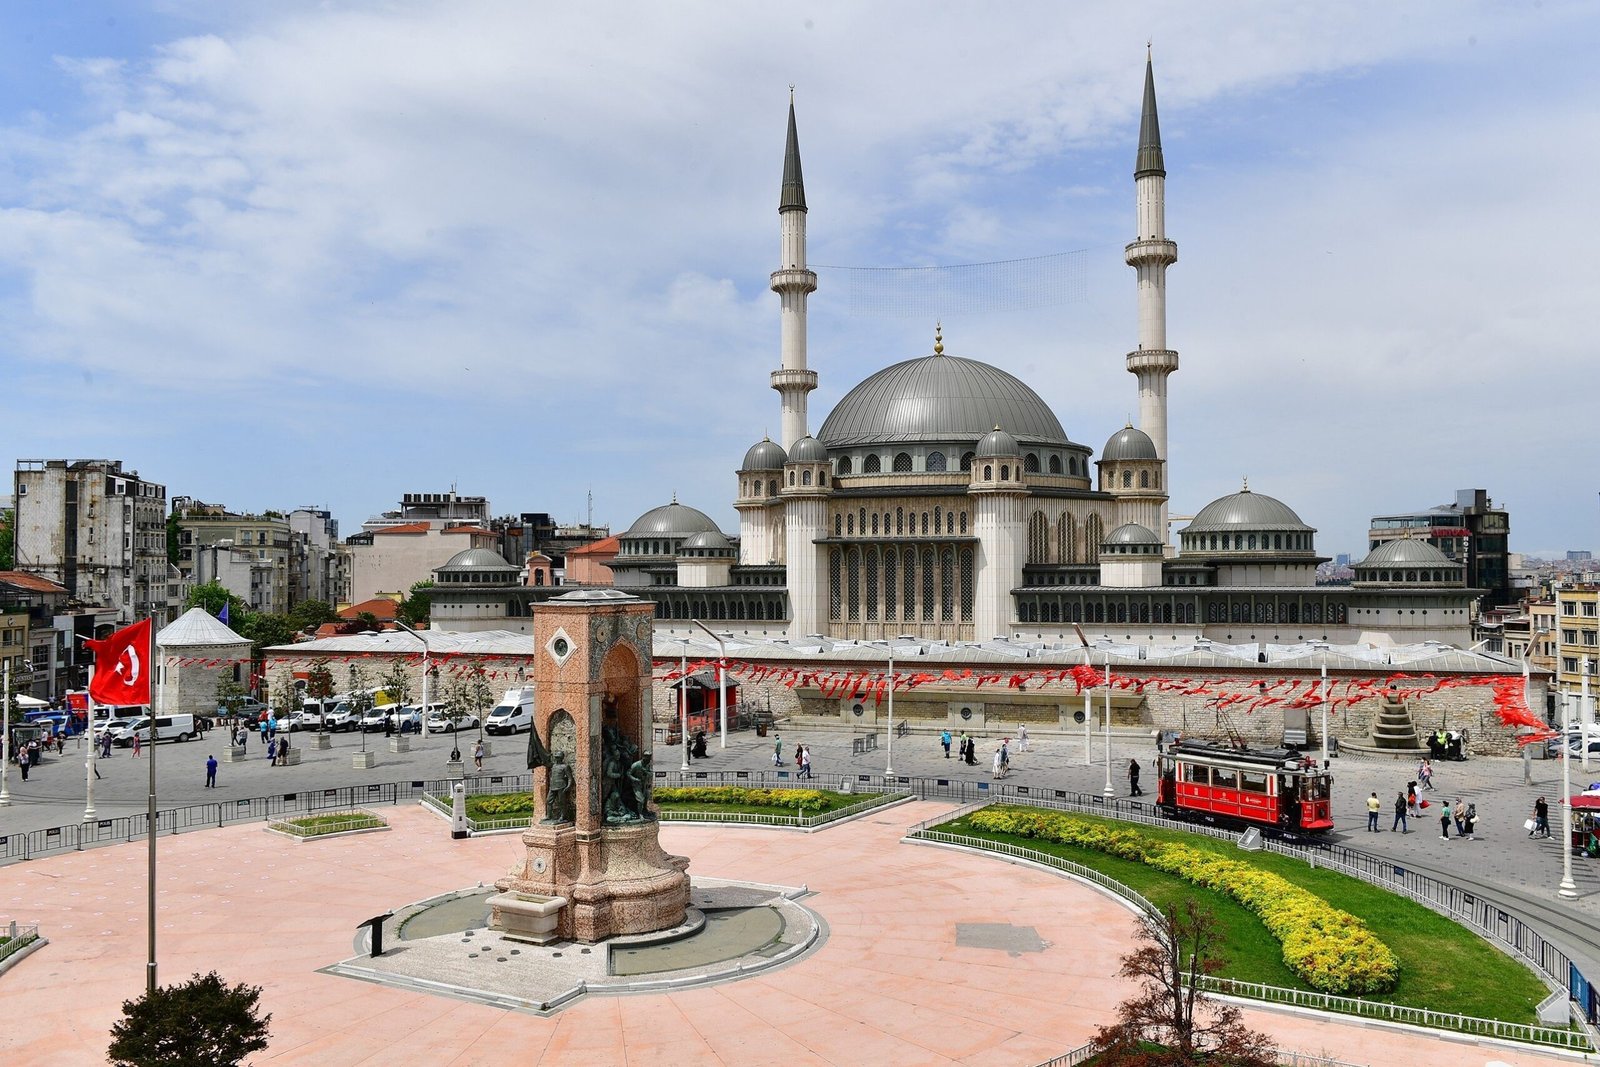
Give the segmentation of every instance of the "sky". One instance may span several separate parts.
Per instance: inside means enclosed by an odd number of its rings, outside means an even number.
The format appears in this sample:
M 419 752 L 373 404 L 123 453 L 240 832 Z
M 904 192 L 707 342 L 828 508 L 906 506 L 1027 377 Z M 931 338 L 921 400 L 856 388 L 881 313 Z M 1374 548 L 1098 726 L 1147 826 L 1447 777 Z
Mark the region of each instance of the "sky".
M 1316 529 L 1321 552 L 1363 554 L 1369 517 L 1450 502 L 1458 488 L 1483 488 L 1511 513 L 1513 551 L 1546 556 L 1597 544 L 1595 307 L 1600 306 L 1600 223 L 1591 192 L 1600 166 L 1600 7 L 1586 3 L 815 3 L 235 2 L 85 2 L 7 7 L 0 35 L 0 458 L 116 458 L 177 494 L 242 510 L 330 507 L 346 535 L 411 491 L 487 495 L 496 514 L 543 510 L 562 520 L 626 525 L 675 494 L 736 533 L 735 471 L 748 446 L 780 428 L 768 373 L 778 366 L 778 202 L 789 86 L 795 90 L 812 262 L 847 267 L 955 266 L 1069 253 L 1075 283 L 1038 308 L 999 296 L 942 311 L 905 274 L 910 314 L 851 305 L 851 272 L 823 268 L 810 304 L 811 430 L 853 385 L 883 366 L 930 353 L 937 318 L 949 353 L 996 365 L 1030 384 L 1076 440 L 1098 450 L 1138 409 L 1124 354 L 1136 345 L 1132 176 L 1147 42 L 1152 42 L 1166 164 L 1167 230 L 1180 252 L 1168 275 L 1168 337 L 1182 364 L 1169 383 L 1171 511 L 1184 516 L 1243 485 L 1285 501 Z

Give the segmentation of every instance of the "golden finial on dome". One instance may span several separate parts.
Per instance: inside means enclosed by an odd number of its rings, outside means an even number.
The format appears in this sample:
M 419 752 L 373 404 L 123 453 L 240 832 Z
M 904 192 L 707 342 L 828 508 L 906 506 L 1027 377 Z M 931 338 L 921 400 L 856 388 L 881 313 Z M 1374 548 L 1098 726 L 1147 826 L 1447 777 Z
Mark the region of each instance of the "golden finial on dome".
M 1248 484 L 1248 478 L 1246 475 L 1243 480 L 1243 486 L 1241 491 L 1245 493 L 1249 493 L 1250 492 Z
M 936 338 L 934 348 L 934 355 L 942 355 L 944 351 L 942 340 L 942 323 L 936 323 Z

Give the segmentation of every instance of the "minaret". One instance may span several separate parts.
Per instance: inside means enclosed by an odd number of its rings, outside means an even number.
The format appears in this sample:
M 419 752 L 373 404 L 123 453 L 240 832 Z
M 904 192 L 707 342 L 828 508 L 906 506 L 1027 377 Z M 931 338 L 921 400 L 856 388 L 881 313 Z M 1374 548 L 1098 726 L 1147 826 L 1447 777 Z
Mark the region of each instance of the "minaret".
M 1138 230 L 1135 241 L 1125 247 L 1125 260 L 1137 273 L 1139 349 L 1128 354 L 1125 366 L 1137 377 L 1139 394 L 1139 428 L 1149 436 L 1164 468 L 1169 460 L 1167 430 L 1167 377 L 1179 368 L 1178 352 L 1167 348 L 1165 294 L 1166 268 L 1177 260 L 1177 245 L 1166 237 L 1164 218 L 1164 190 L 1165 176 L 1153 76 L 1153 63 L 1148 54 L 1139 142 L 1134 173 Z M 1162 502 L 1160 524 L 1154 531 L 1164 544 L 1168 543 L 1166 502 Z
M 806 367 L 806 308 L 808 295 L 817 289 L 817 275 L 806 267 L 806 207 L 794 109 L 792 85 L 779 211 L 781 234 L 780 268 L 771 274 L 771 289 L 781 297 L 781 368 L 771 373 L 771 385 L 781 396 L 781 443 L 786 452 L 792 449 L 797 441 L 807 436 L 807 394 L 817 387 L 817 374 Z

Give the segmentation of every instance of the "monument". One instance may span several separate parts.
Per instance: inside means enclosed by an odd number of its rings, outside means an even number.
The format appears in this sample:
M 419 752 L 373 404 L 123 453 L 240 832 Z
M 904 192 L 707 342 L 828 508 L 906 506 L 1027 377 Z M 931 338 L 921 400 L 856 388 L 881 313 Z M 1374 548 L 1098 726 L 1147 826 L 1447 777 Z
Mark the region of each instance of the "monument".
M 651 658 L 654 604 L 613 589 L 575 591 L 542 603 L 533 618 L 535 707 L 528 751 L 534 801 L 533 821 L 523 836 L 525 855 L 495 886 L 499 893 L 490 898 L 490 927 L 509 937 L 541 942 L 560 939 L 588 942 L 673 928 L 685 922 L 689 896 L 688 860 L 662 852 L 651 797 Z

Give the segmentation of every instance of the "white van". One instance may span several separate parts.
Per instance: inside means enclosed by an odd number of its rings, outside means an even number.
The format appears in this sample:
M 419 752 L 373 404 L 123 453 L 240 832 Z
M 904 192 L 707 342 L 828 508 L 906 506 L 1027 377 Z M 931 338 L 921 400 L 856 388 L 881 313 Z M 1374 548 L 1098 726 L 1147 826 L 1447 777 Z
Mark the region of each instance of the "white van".
M 194 739 L 197 735 L 193 714 L 174 714 L 165 716 L 156 716 L 155 721 L 159 740 L 185 742 Z M 127 721 L 127 726 L 110 731 L 113 743 L 121 748 L 131 746 L 134 736 L 138 736 L 142 744 L 149 744 L 151 719 L 147 716 Z
M 531 729 L 533 723 L 534 687 L 526 686 L 507 690 L 498 706 L 491 711 L 483 727 L 490 735 L 514 734 Z

